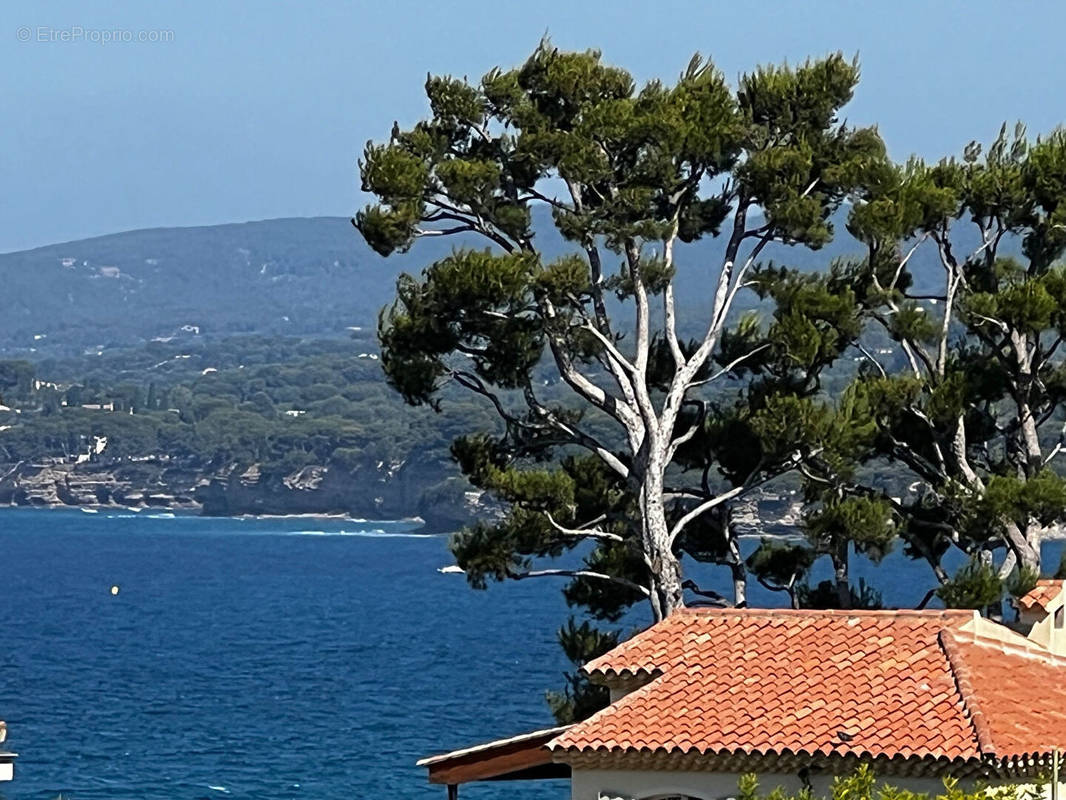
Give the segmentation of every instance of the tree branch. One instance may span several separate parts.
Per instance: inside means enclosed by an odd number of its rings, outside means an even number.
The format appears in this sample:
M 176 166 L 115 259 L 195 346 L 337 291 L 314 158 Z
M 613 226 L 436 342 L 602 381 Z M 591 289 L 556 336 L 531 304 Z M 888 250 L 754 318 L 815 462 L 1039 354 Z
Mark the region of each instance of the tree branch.
M 726 598 L 719 593 L 712 590 L 706 590 L 701 588 L 692 579 L 687 579 L 682 582 L 682 589 L 688 590 L 699 596 L 707 598 L 710 602 L 708 605 L 725 608 L 732 607 Z
M 574 528 L 569 528 L 558 523 L 549 512 L 545 512 L 548 521 L 556 531 L 564 535 L 585 538 L 589 538 L 620 543 L 625 541 L 624 537 L 620 535 L 590 527 L 606 520 L 606 514 L 602 514 L 584 525 Z
M 675 363 L 675 371 L 683 367 L 685 359 L 678 340 L 676 325 L 676 316 L 673 281 L 669 280 L 663 293 L 664 303 L 664 326 L 666 339 Z M 664 262 L 668 270 L 672 267 L 674 247 L 678 226 L 676 214 L 671 234 L 664 239 Z
M 630 375 L 638 375 L 638 370 L 636 366 L 626 358 L 615 346 L 613 342 L 596 328 L 596 326 L 587 321 L 580 327 L 587 331 L 602 344 L 614 362 L 622 369 Z
M 730 500 L 735 499 L 763 485 L 799 465 L 804 458 L 797 451 L 790 460 L 756 478 L 762 466 L 757 466 L 748 477 L 744 483 L 699 504 L 682 516 L 671 529 L 669 536 L 669 541 L 672 545 L 683 530 L 685 526 L 706 512 L 719 505 Z M 807 456 L 812 457 L 821 452 L 820 448 Z
M 614 576 L 589 570 L 545 569 L 522 572 L 509 572 L 508 577 L 515 580 L 522 580 L 532 578 L 551 577 L 586 578 L 602 580 L 616 584 L 640 593 L 647 597 L 651 595 L 650 589 L 627 579 L 618 576 Z
M 636 299 L 636 335 L 633 379 L 632 383 L 637 404 L 644 422 L 645 434 L 656 438 L 659 428 L 659 419 L 650 396 L 645 378 L 648 364 L 650 343 L 650 314 L 647 291 L 640 268 L 640 253 L 634 240 L 628 240 L 625 249 L 627 261 L 634 287 L 634 295 Z
M 675 422 L 683 400 L 695 375 L 707 361 L 714 349 L 737 292 L 743 283 L 744 274 L 755 262 L 764 247 L 773 237 L 773 229 L 770 225 L 763 226 L 760 239 L 734 279 L 733 269 L 740 245 L 752 231 L 747 230 L 746 217 L 749 201 L 742 198 L 734 215 L 734 227 L 728 243 L 715 295 L 711 322 L 702 342 L 695 352 L 675 374 L 664 402 L 659 426 L 666 437 L 672 436 Z M 805 198 L 815 187 L 820 179 L 814 179 L 800 196 Z
M 631 433 L 640 422 L 629 407 L 577 370 L 566 348 L 565 342 L 560 339 L 558 334 L 549 334 L 548 341 L 550 351 L 564 381 L 580 396 L 621 423 Z M 553 321 L 559 319 L 552 303 L 545 299 L 543 303 L 546 317 Z
M 883 366 L 868 350 L 858 339 L 853 344 L 862 354 L 869 361 L 877 368 L 882 378 L 887 378 L 887 372 Z
M 699 408 L 699 413 L 697 419 L 689 428 L 686 432 L 672 440 L 669 445 L 665 459 L 666 465 L 671 463 L 678 448 L 682 445 L 691 440 L 702 427 L 706 416 L 706 403 L 692 400 L 686 402 L 698 404 Z
M 744 361 L 762 351 L 768 349 L 771 345 L 767 343 L 757 347 L 747 353 L 740 356 L 731 361 L 709 377 L 698 381 L 694 381 L 689 384 L 690 389 L 710 383 L 731 372 Z
M 630 469 L 609 449 L 602 444 L 593 436 L 558 418 L 554 411 L 542 404 L 536 397 L 531 385 L 527 383 L 523 390 L 524 397 L 530 410 L 542 418 L 556 430 L 569 437 L 571 442 L 588 450 L 600 458 L 604 463 L 621 477 L 627 480 L 630 476 Z

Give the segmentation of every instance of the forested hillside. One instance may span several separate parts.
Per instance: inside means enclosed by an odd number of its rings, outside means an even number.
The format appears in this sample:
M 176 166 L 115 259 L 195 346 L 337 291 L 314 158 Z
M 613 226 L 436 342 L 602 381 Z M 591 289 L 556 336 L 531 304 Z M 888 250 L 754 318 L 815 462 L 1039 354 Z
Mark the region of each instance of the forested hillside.
M 36 347 L 83 348 L 124 345 L 196 331 L 215 336 L 237 333 L 260 332 L 282 335 L 343 332 L 347 326 L 370 324 L 391 293 L 397 265 L 385 266 L 354 235 L 348 220 L 338 218 L 275 220 L 208 227 L 141 230 L 0 255 L 0 280 L 6 289 L 0 296 L 0 347 L 7 351 Z
M 408 408 L 383 382 L 375 355 L 359 340 L 304 340 L 273 337 L 238 337 L 211 342 L 156 343 L 88 360 L 0 361 L 0 490 L 0 501 L 41 505 L 56 500 L 76 504 L 138 504 L 152 482 L 161 497 L 186 497 L 184 501 L 159 500 L 156 505 L 204 504 L 221 513 L 346 513 L 389 516 L 412 515 L 437 506 L 444 517 L 463 505 L 466 488 L 450 464 L 449 447 L 459 420 L 491 427 L 494 423 L 475 402 L 456 398 L 457 417 L 446 419 L 427 408 Z M 104 474 L 88 493 L 38 486 L 43 480 L 69 485 L 72 471 Z M 131 464 L 142 465 L 126 483 L 113 477 Z

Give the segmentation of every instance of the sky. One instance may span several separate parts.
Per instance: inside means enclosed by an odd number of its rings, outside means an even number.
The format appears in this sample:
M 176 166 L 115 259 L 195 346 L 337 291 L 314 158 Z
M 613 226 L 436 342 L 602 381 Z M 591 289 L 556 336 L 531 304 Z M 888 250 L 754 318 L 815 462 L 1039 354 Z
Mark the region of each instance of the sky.
M 352 215 L 365 201 L 358 188 L 357 160 L 367 139 L 386 139 L 393 120 L 409 126 L 428 111 L 422 89 L 427 72 L 478 78 L 493 66 L 520 64 L 546 32 L 563 49 L 600 48 L 608 61 L 628 68 L 638 80 L 676 78 L 696 50 L 710 57 L 730 80 L 760 64 L 793 62 L 839 50 L 860 57 L 863 79 L 845 115 L 853 124 L 877 124 L 894 157 L 959 154 L 968 141 L 994 139 L 1001 122 L 1022 119 L 1034 135 L 1066 122 L 1066 61 L 1061 57 L 1066 4 L 1054 1 L 1007 4 L 997 0 L 748 2 L 600 0 L 304 2 L 7 2 L 0 20 L 0 92 L 5 123 L 0 128 L 0 253 L 143 227 L 199 225 L 289 216 Z

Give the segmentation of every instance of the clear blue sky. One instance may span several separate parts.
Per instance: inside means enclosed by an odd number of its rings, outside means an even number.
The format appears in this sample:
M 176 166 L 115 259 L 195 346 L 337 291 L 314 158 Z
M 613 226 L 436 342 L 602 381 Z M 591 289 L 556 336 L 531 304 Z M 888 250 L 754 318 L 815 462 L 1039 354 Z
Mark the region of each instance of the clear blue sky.
M 1066 4 L 1059 2 L 1006 3 L 990 0 L 859 2 L 659 2 L 564 0 L 474 2 L 465 0 L 283 3 L 190 2 L 34 3 L 7 3 L 0 26 L 0 77 L 5 122 L 0 127 L 0 252 L 139 227 L 206 224 L 284 216 L 351 215 L 360 203 L 355 165 L 366 139 L 386 137 L 393 119 L 409 125 L 425 112 L 422 85 L 427 71 L 480 77 L 489 67 L 519 63 L 546 31 L 563 48 L 596 47 L 640 78 L 676 76 L 696 49 L 711 56 L 730 78 L 759 64 L 840 50 L 860 55 L 864 78 L 847 116 L 856 123 L 878 123 L 895 157 L 917 153 L 928 158 L 958 152 L 971 138 L 990 139 L 1004 120 L 1024 119 L 1035 134 L 1066 121 L 1066 61 L 1061 57 Z M 169 31 L 170 42 L 92 42 L 106 31 Z M 61 41 L 81 27 L 81 41 Z

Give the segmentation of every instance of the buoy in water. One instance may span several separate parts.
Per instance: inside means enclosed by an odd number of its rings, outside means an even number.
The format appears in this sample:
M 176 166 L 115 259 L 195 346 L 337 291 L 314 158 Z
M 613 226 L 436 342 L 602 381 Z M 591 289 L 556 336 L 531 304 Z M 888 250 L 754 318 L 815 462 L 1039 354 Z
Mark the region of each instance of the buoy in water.
M 113 596 L 118 595 L 120 590 L 118 585 L 112 585 L 110 591 L 110 592 Z

